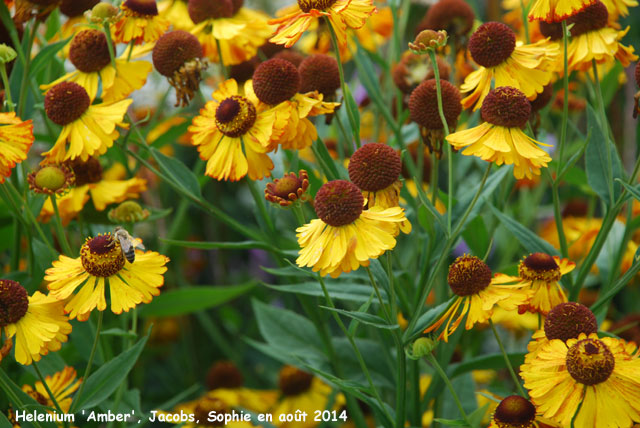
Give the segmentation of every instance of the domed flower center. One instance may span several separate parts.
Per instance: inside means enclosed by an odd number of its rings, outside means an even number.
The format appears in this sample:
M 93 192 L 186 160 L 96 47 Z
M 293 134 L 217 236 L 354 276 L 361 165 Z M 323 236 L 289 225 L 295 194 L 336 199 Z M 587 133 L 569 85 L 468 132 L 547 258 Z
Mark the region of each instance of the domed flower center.
M 125 259 L 119 241 L 113 238 L 111 234 L 105 234 L 92 238 L 88 238 L 80 251 L 82 265 L 90 275 L 98 277 L 108 277 L 114 275 L 124 267 L 125 263 Z
M 68 17 L 77 17 L 82 15 L 86 11 L 92 8 L 99 3 L 99 0 L 62 0 L 60 7 L 61 12 Z
M 180 69 L 183 65 L 189 61 L 203 56 L 203 49 L 197 38 L 193 35 L 186 31 L 180 30 L 166 32 L 158 40 L 153 48 L 152 59 L 154 66 L 159 73 L 167 77 L 172 77 L 174 73 Z
M 553 257 L 544 253 L 533 253 L 523 259 L 518 268 L 519 274 L 521 278 L 531 281 L 557 282 L 562 276 L 558 265 Z
M 482 119 L 494 125 L 511 128 L 521 128 L 525 126 L 531 114 L 531 104 L 524 94 L 516 88 L 504 86 L 496 88 L 488 93 L 483 102 L 481 109 L 481 113 Z
M 242 6 L 242 2 L 227 0 L 218 0 L 214 1 L 208 0 L 188 0 L 188 12 L 191 19 L 195 24 L 197 24 L 206 20 L 211 19 L 227 18 L 232 17 L 237 10 Z M 234 3 L 240 3 L 238 7 L 236 8 Z
M 253 75 L 253 85 L 254 91 L 259 100 L 270 105 L 275 105 L 290 99 L 298 92 L 300 85 L 300 77 L 297 67 L 285 59 L 273 58 L 262 63 L 257 67 Z
M 69 58 L 73 65 L 79 70 L 86 73 L 96 72 L 107 66 L 110 62 L 110 57 L 108 43 L 105 34 L 101 31 L 90 29 L 79 32 L 74 38 L 70 45 Z
M 46 93 L 45 100 L 45 111 L 49 119 L 59 125 L 64 126 L 80 118 L 90 106 L 91 101 L 85 89 L 81 86 L 72 82 L 63 82 L 54 86 Z
M 29 304 L 27 290 L 18 283 L 12 280 L 0 280 L 0 328 L 18 322 L 27 312 Z
M 602 341 L 595 339 L 583 339 L 572 346 L 568 351 L 566 359 L 566 363 L 567 369 L 572 378 L 585 385 L 594 385 L 604 382 L 609 378 L 615 367 L 615 359 L 608 347 Z
M 448 34 L 465 35 L 472 29 L 475 18 L 475 14 L 470 6 L 464 0 L 441 0 L 430 6 L 423 20 L 418 26 L 418 30 L 426 29 L 437 30 L 446 30 Z
M 321 11 L 323 11 L 332 6 L 338 0 L 297 0 L 299 7 L 303 12 L 307 13 L 314 9 Z
M 336 59 L 328 55 L 320 54 L 315 54 L 304 59 L 300 64 L 298 69 L 300 76 L 300 93 L 305 93 L 316 90 L 326 96 L 332 96 L 340 87 L 340 81 L 338 64 Z
M 284 396 L 293 396 L 301 394 L 309 390 L 312 384 L 313 376 L 310 374 L 292 366 L 286 366 L 281 369 L 279 376 L 279 387 Z
M 536 411 L 535 406 L 528 400 L 520 396 L 512 395 L 503 399 L 497 407 L 494 415 L 494 419 L 499 428 L 535 428 L 532 423 L 535 419 Z
M 297 176 L 293 171 L 284 175 L 282 178 L 276 179 L 271 183 L 267 183 L 265 190 L 265 197 L 268 201 L 279 204 L 282 206 L 286 206 L 290 205 L 307 191 L 309 184 L 308 175 L 305 170 L 300 170 Z
M 255 107 L 249 100 L 241 96 L 235 95 L 222 101 L 218 106 L 215 113 L 216 123 L 219 130 L 224 134 L 230 137 L 235 138 L 239 137 L 247 133 L 251 128 L 255 122 L 257 115 Z
M 125 0 L 122 4 L 132 11 L 140 15 L 151 16 L 158 15 L 157 5 L 155 0 Z
M 129 200 L 123 202 L 109 211 L 108 216 L 111 221 L 115 223 L 133 223 L 141 221 L 149 217 L 150 212 L 135 201 Z
M 342 180 L 335 180 L 324 184 L 317 193 L 315 199 L 315 210 L 319 218 L 326 224 L 336 227 L 347 225 L 352 223 L 359 218 L 363 209 L 364 199 L 362 194 L 356 185 L 348 181 Z
M 198 401 L 194 409 L 194 413 L 195 419 L 199 421 L 198 426 L 217 427 L 221 427 L 225 425 L 223 416 L 226 414 L 231 413 L 229 406 L 222 400 L 218 398 L 209 397 L 205 396 Z M 216 418 L 214 421 L 209 421 L 210 413 L 215 412 Z
M 491 282 L 492 274 L 491 270 L 483 261 L 476 257 L 464 255 L 456 259 L 449 269 L 447 280 L 450 287 L 455 294 L 459 296 L 467 296 L 476 294 L 488 287 Z
M 585 306 L 581 304 L 573 302 L 565 302 L 557 305 L 549 312 L 544 323 L 544 329 L 546 337 L 550 340 L 555 339 L 559 339 L 566 342 L 569 339 L 579 337 L 580 333 L 584 333 L 587 335 L 598 332 L 597 321 L 594 314 Z
M 497 22 L 489 22 L 482 25 L 474 32 L 470 38 L 468 46 L 471 55 L 475 62 L 484 67 L 494 67 L 499 65 L 509 58 L 516 46 L 516 37 L 514 31 L 505 24 Z
M 75 183 L 75 178 L 71 168 L 65 165 L 46 165 L 28 175 L 27 179 L 31 189 L 39 193 L 51 194 L 56 193 L 61 193 Z
M 90 157 L 85 161 L 82 161 L 79 157 L 64 163 L 74 172 L 76 186 L 82 186 L 86 184 L 96 183 L 102 180 L 103 169 L 98 159 Z
M 573 38 L 591 31 L 595 31 L 605 27 L 608 21 L 608 11 L 606 6 L 600 1 L 596 0 L 596 2 L 587 7 L 578 13 L 572 16 L 567 20 L 567 24 L 574 24 L 570 31 Z
M 361 189 L 367 191 L 378 191 L 386 188 L 392 185 L 398 178 L 401 171 L 402 164 L 398 153 L 388 145 L 380 143 L 370 143 L 364 145 L 353 154 L 350 160 L 348 169 L 350 178 L 353 183 Z
M 207 385 L 210 390 L 221 388 L 233 389 L 241 387 L 243 385 L 244 381 L 243 375 L 233 363 L 229 361 L 218 361 L 210 369 L 207 375 L 206 382 Z
M 442 121 L 439 115 L 437 96 L 437 87 L 435 79 L 431 79 L 421 83 L 412 93 L 409 101 L 410 119 L 422 127 L 431 130 L 439 130 L 443 129 Z M 445 80 L 440 79 L 442 94 L 443 110 L 445 118 L 449 127 L 454 127 L 461 112 L 462 112 L 461 95 L 457 87 Z

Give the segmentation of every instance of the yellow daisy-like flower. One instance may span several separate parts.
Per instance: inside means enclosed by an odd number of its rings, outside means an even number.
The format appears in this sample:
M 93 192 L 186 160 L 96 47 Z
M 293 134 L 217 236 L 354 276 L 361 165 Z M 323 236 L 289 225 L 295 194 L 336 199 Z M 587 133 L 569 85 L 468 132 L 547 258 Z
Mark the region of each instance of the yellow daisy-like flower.
M 606 7 L 609 15 L 608 24 L 615 28 L 619 28 L 618 19 L 621 17 L 625 17 L 629 15 L 629 8 L 638 6 L 638 0 L 602 0 L 602 2 Z
M 63 412 L 68 412 L 72 401 L 71 395 L 78 389 L 82 381 L 76 378 L 77 375 L 75 369 L 67 366 L 61 371 L 57 372 L 51 376 L 46 376 L 45 380 L 55 400 L 58 404 Z M 46 389 L 41 381 L 37 381 L 33 387 L 30 385 L 23 385 L 22 390 L 33 398 L 39 403 L 45 406 L 54 407 L 53 401 Z
M 266 152 L 274 130 L 273 125 L 276 120 L 276 112 L 272 110 L 257 111 L 258 100 L 253 98 L 249 90 L 244 97 L 239 93 L 237 83 L 233 78 L 222 83 L 212 95 L 213 100 L 206 103 L 199 116 L 195 117 L 189 129 L 192 144 L 198 147 L 201 159 L 208 161 L 205 174 L 218 180 L 238 181 L 248 174 L 253 181 L 270 175 L 273 164 Z M 252 85 L 249 80 L 244 86 Z
M 145 83 L 148 75 L 152 69 L 152 65 L 147 61 L 128 61 L 128 51 L 120 57 L 115 59 L 115 69 L 111 63 L 107 41 L 104 32 L 93 29 L 89 29 L 78 32 L 70 44 L 69 59 L 77 69 L 46 85 L 41 85 L 41 89 L 47 90 L 62 82 L 70 81 L 78 84 L 85 89 L 91 100 L 95 99 L 98 91 L 99 82 L 102 86 L 101 99 L 106 103 L 111 103 L 124 99 L 134 91 L 141 88 Z
M 318 218 L 296 230 L 299 244 L 301 248 L 296 263 L 300 266 L 312 267 L 313 271 L 319 271 L 322 276 L 329 274 L 334 278 L 363 266 L 369 266 L 369 259 L 374 259 L 395 247 L 399 223 L 408 222 L 401 207 L 383 209 L 377 206 L 363 211 L 365 201 L 360 190 L 352 183 L 341 179 L 325 183 L 316 194 L 314 205 Z
M 27 158 L 27 153 L 34 141 L 33 130 L 33 125 L 31 120 L 23 121 L 12 112 L 8 113 L 0 113 L 0 183 L 4 182 L 5 178 L 10 176 L 12 170 L 16 164 L 21 162 Z
M 46 163 L 61 163 L 67 160 L 72 160 L 78 157 L 83 160 L 87 160 L 91 156 L 105 153 L 119 135 L 116 126 L 125 127 L 129 126 L 122 120 L 132 100 L 127 99 L 116 102 L 91 105 L 91 100 L 86 90 L 75 82 L 62 82 L 51 88 L 45 96 L 45 112 L 50 120 L 63 127 L 61 132 L 53 147 L 43 154 L 46 158 Z M 67 151 L 67 141 L 70 145 Z
M 491 269 L 480 258 L 465 255 L 457 258 L 449 269 L 447 281 L 454 294 L 458 296 L 453 303 L 435 323 L 426 329 L 424 333 L 435 331 L 445 324 L 445 329 L 439 334 L 439 339 L 447 342 L 450 335 L 454 333 L 466 315 L 465 329 L 470 330 L 477 323 L 485 323 L 490 319 L 493 313 L 494 306 L 498 305 L 504 309 L 511 311 L 516 310 L 518 306 L 527 302 L 530 294 L 520 285 L 505 285 L 493 283 Z
M 230 417 L 233 409 L 232 405 L 221 398 L 211 397 L 207 394 L 195 400 L 179 404 L 170 412 L 159 411 L 157 417 L 158 421 L 167 421 L 167 423 L 176 423 L 185 428 L 202 428 L 222 426 L 233 428 L 253 428 L 254 426 L 251 422 L 247 421 L 230 420 L 229 422 L 225 422 L 225 417 Z
M 258 53 L 258 48 L 262 46 L 273 33 L 273 28 L 268 23 L 268 16 L 261 12 L 242 7 L 243 2 L 233 1 L 221 1 L 216 3 L 206 0 L 191 0 L 188 12 L 193 24 L 188 30 L 197 37 L 203 47 L 205 56 L 215 63 L 220 62 L 220 54 L 224 65 L 237 65 L 254 57 Z
M 155 0 L 126 0 L 120 5 L 121 13 L 120 18 L 112 25 L 111 29 L 116 43 L 128 43 L 133 40 L 135 44 L 155 42 L 169 27 L 170 22 L 162 17 L 158 16 L 158 8 Z
M 561 303 L 567 302 L 567 298 L 562 287 L 559 283 L 562 276 L 572 271 L 576 267 L 575 263 L 567 259 L 562 259 L 557 256 L 553 256 L 543 253 L 533 253 L 523 259 L 520 263 L 518 269 L 519 276 L 516 277 L 502 274 L 497 274 L 494 281 L 501 284 L 516 283 L 529 287 L 533 293 L 530 301 L 519 309 L 522 314 L 526 311 L 533 312 L 538 312 L 546 315 L 552 308 Z
M 275 35 L 269 40 L 273 43 L 282 44 L 286 47 L 292 47 L 310 26 L 313 21 L 322 17 L 327 17 L 335 31 L 339 46 L 345 46 L 347 42 L 346 28 L 358 29 L 364 26 L 367 20 L 376 10 L 372 0 L 298 0 L 297 5 L 293 5 L 279 12 L 280 17 L 269 21 L 270 24 L 278 25 Z
M 280 420 L 280 415 L 295 415 L 297 411 L 305 412 L 309 415 L 313 415 L 315 411 L 327 409 L 329 398 L 332 392 L 332 388 L 320 379 L 293 366 L 284 366 L 281 370 L 279 376 L 279 387 L 282 397 L 280 401 L 275 406 L 271 412 L 273 416 L 273 424 L 280 428 L 308 428 L 318 425 L 311 417 L 307 417 L 306 421 L 284 421 Z M 345 403 L 343 395 L 339 393 L 334 400 L 333 410 L 336 410 Z
M 524 45 L 516 42 L 516 36 L 512 29 L 506 25 L 498 22 L 489 22 L 482 25 L 474 32 L 469 41 L 468 48 L 473 60 L 480 65 L 479 69 L 470 73 L 461 86 L 461 93 L 472 92 L 461 101 L 465 109 L 475 105 L 474 110 L 480 108 L 485 97 L 489 92 L 495 78 L 495 87 L 508 86 L 513 87 L 524 93 L 527 98 L 534 99 L 551 80 L 557 59 L 560 53 L 558 44 L 544 39 L 532 44 Z
M 157 4 L 159 15 L 170 22 L 174 30 L 187 30 L 193 26 L 193 25 L 188 12 L 188 2 L 181 0 L 159 0 Z
M 635 344 L 608 337 L 598 338 L 597 334 L 581 335 L 576 339 L 569 339 L 566 343 L 559 339 L 555 339 L 544 345 L 538 350 L 536 358 L 521 367 L 521 376 L 532 400 L 538 411 L 544 416 L 564 426 L 572 425 L 583 428 L 608 428 L 631 427 L 634 421 L 640 420 L 640 361 Z
M 529 11 L 528 18 L 531 21 L 536 20 L 540 20 L 551 23 L 552 22 L 560 22 L 576 14 L 592 4 L 596 0 L 535 0 Z
M 524 177 L 531 178 L 535 175 L 540 175 L 540 168 L 546 167 L 552 158 L 538 146 L 549 146 L 526 135 L 522 130 L 530 117 L 531 105 L 523 93 L 512 87 L 500 87 L 489 92 L 482 104 L 481 116 L 485 122 L 478 126 L 451 134 L 446 139 L 455 149 L 459 150 L 466 147 L 462 154 L 476 156 L 488 162 L 494 162 L 498 165 L 514 165 L 514 177 L 520 179 Z
M 138 198 L 141 192 L 147 191 L 147 183 L 145 179 L 136 177 L 127 180 L 123 179 L 125 174 L 124 167 L 119 163 L 103 173 L 102 167 L 98 159 L 91 157 L 85 162 L 78 159 L 65 163 L 73 171 L 76 180 L 75 186 L 65 193 L 56 196 L 56 200 L 63 225 L 67 224 L 80 213 L 90 198 L 97 211 L 104 211 L 108 205 L 122 202 L 129 199 Z M 55 213 L 50 199 L 46 199 L 39 216 L 39 221 L 47 222 Z
M 167 270 L 166 264 L 169 260 L 166 256 L 150 251 L 143 252 L 138 249 L 135 253 L 135 259 L 132 264 L 126 260 L 119 240 L 108 233 L 87 239 L 80 251 L 80 257 L 74 259 L 63 255 L 46 271 L 45 280 L 51 295 L 58 299 L 66 301 L 65 310 L 72 319 L 87 320 L 92 310 L 97 309 L 103 312 L 106 308 L 105 287 L 110 289 L 111 310 L 116 314 L 128 311 L 141 303 L 148 303 L 160 293 L 159 289 L 164 283 L 163 273 Z M 73 293 L 80 286 L 79 293 Z
M 563 428 L 554 422 L 536 415 L 536 407 L 527 399 L 517 395 L 513 395 L 502 399 L 495 409 L 488 428 Z
M 15 335 L 15 358 L 18 363 L 28 365 L 35 361 L 39 361 L 42 355 L 46 355 L 50 351 L 58 351 L 61 347 L 61 343 L 67 341 L 67 337 L 72 328 L 63 310 L 64 303 L 51 296 L 46 296 L 37 290 L 30 298 L 26 290 L 17 282 L 10 280 L 0 280 L 0 305 L 2 309 L 0 313 L 0 327 L 4 330 L 5 340 L 10 341 Z

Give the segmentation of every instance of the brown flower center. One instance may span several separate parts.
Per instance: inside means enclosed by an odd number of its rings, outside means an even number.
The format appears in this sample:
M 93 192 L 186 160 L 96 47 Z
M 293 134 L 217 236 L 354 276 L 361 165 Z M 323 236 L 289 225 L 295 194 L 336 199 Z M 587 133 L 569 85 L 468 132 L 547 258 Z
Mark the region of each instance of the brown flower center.
M 292 366 L 286 366 L 281 369 L 279 376 L 279 387 L 284 396 L 293 396 L 301 394 L 309 390 L 312 384 L 313 376 L 310 374 Z
M 265 197 L 269 202 L 278 203 L 282 206 L 286 206 L 290 205 L 304 194 L 308 188 L 309 184 L 308 175 L 305 170 L 300 170 L 297 176 L 293 171 L 279 179 L 274 179 L 273 183 L 267 183 L 265 190 Z
M 90 29 L 79 32 L 74 38 L 70 45 L 69 58 L 73 65 L 79 70 L 86 73 L 96 72 L 107 66 L 110 62 L 110 57 L 108 43 L 105 34 L 101 31 Z
M 93 238 L 87 238 L 87 240 L 80 250 L 81 260 L 83 266 L 90 275 L 98 277 L 109 277 L 119 272 L 125 266 L 125 259 L 119 241 L 114 239 L 110 233 L 103 235 L 99 235 Z
M 202 22 L 209 19 L 229 18 L 235 13 L 234 2 L 231 0 L 218 0 L 214 1 L 210 0 L 188 0 L 188 12 L 191 19 L 195 24 Z
M 304 93 L 316 90 L 325 96 L 333 95 L 340 87 L 340 80 L 337 60 L 329 55 L 319 54 L 315 54 L 304 59 L 300 64 L 298 69 L 301 81 L 299 92 Z
M 155 0 L 125 0 L 123 4 L 125 6 L 134 12 L 141 15 L 154 16 L 158 15 L 157 5 Z
M 244 381 L 243 375 L 233 363 L 229 361 L 220 361 L 211 366 L 207 374 L 206 381 L 207 387 L 211 390 L 221 388 L 233 389 L 241 387 Z
M 235 138 L 239 137 L 247 133 L 251 128 L 255 122 L 257 115 L 255 107 L 249 100 L 241 96 L 235 95 L 222 101 L 218 106 L 215 113 L 216 123 L 219 130 L 224 134 L 230 137 Z
M 475 294 L 485 289 L 491 283 L 492 273 L 490 268 L 481 260 L 474 256 L 464 255 L 456 259 L 449 269 L 447 280 L 450 287 L 455 294 L 459 296 L 467 296 Z
M 81 86 L 72 82 L 63 82 L 54 86 L 46 93 L 45 100 L 45 111 L 50 120 L 59 125 L 64 126 L 80 118 L 90 106 L 91 101 L 85 89 Z
M 536 411 L 535 406 L 528 400 L 520 396 L 512 395 L 502 400 L 496 409 L 493 417 L 499 428 L 534 428 L 533 423 L 535 419 Z
M 429 7 L 425 16 L 417 28 L 417 33 L 425 29 L 438 30 L 446 30 L 448 34 L 463 35 L 467 34 L 473 26 L 475 15 L 472 8 L 463 0 L 441 0 Z
M 77 17 L 82 15 L 86 11 L 92 8 L 99 3 L 99 0 L 62 0 L 60 7 L 60 11 L 65 15 L 69 17 Z
M 516 88 L 504 86 L 496 88 L 488 93 L 483 102 L 481 109 L 481 115 L 483 120 L 492 124 L 499 126 L 513 128 L 521 128 L 525 126 L 531 115 L 531 104 L 524 94 Z
M 76 186 L 82 186 L 86 184 L 96 183 L 102 180 L 103 169 L 98 159 L 90 156 L 86 161 L 82 161 L 79 157 L 65 162 L 65 165 L 69 167 L 74 172 Z
M 332 6 L 338 0 L 297 0 L 298 5 L 301 10 L 306 13 L 310 12 L 313 9 L 323 11 Z
M 205 396 L 198 401 L 194 409 L 195 419 L 199 421 L 197 426 L 216 427 L 220 427 L 225 426 L 223 417 L 221 421 L 217 419 L 229 413 L 230 413 L 230 408 L 224 401 L 218 398 L 214 398 Z M 210 413 L 215 411 L 216 417 L 216 421 L 209 421 Z
M 548 282 L 557 282 L 562 276 L 558 265 L 553 257 L 544 253 L 533 253 L 522 260 L 518 269 L 520 277 L 529 281 L 533 281 L 538 280 Z
M 191 60 L 197 58 L 202 58 L 203 54 L 203 49 L 197 38 L 193 35 L 186 31 L 180 30 L 166 32 L 157 41 L 152 53 L 152 60 L 155 67 L 158 72 L 166 77 L 170 77 L 186 63 Z
M 275 105 L 290 99 L 297 93 L 300 86 L 300 76 L 296 67 L 289 61 L 277 58 L 273 58 L 260 64 L 256 69 L 253 75 L 253 85 L 254 91 L 259 100 L 270 105 Z
M 576 37 L 585 33 L 598 30 L 607 26 L 608 20 L 608 11 L 606 6 L 601 1 L 595 0 L 597 1 L 576 14 L 572 16 L 567 20 L 567 24 L 574 24 L 570 31 L 572 37 Z
M 578 338 L 581 332 L 587 335 L 598 332 L 597 321 L 594 314 L 585 306 L 581 304 L 573 302 L 565 302 L 557 305 L 549 312 L 544 323 L 544 329 L 546 337 L 550 340 L 555 339 L 559 339 L 566 342 L 570 338 Z
M 516 36 L 512 29 L 503 23 L 495 22 L 489 22 L 482 25 L 474 32 L 469 41 L 468 48 L 474 61 L 480 65 L 486 67 L 494 67 L 504 62 L 512 53 L 516 45 Z
M 359 218 L 363 209 L 364 199 L 362 194 L 356 185 L 348 181 L 342 180 L 335 180 L 324 184 L 319 190 L 315 197 L 315 209 L 318 216 L 324 223 L 337 227 L 346 225 L 352 223 Z
M 417 123 L 424 128 L 432 130 L 440 130 L 444 128 L 438 110 L 437 91 L 437 87 L 435 79 L 430 79 L 420 84 L 411 94 L 409 101 L 409 107 L 411 120 Z M 457 87 L 445 80 L 440 79 L 442 94 L 443 110 L 445 118 L 449 127 L 455 127 L 459 116 L 462 111 L 461 99 L 461 95 Z
M 568 351 L 566 358 L 566 362 L 567 370 L 574 380 L 585 385 L 594 385 L 604 382 L 609 378 L 615 367 L 615 359 L 608 347 L 602 341 L 595 339 L 583 339 L 574 344 Z
M 0 280 L 0 328 L 18 322 L 27 312 L 29 304 L 28 295 L 26 289 L 17 282 L 12 280 Z
M 388 145 L 380 143 L 370 143 L 364 145 L 353 154 L 350 160 L 348 169 L 350 178 L 353 183 L 361 189 L 367 191 L 378 191 L 386 188 L 390 186 L 397 180 L 400 173 L 402 165 L 400 157 L 396 151 Z

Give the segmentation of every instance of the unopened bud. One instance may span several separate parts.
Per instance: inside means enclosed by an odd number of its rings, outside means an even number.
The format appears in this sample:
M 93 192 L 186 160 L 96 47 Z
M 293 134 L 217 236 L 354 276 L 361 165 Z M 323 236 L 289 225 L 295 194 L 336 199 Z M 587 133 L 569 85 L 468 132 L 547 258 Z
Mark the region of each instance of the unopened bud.
M 95 23 L 100 23 L 104 21 L 109 21 L 113 19 L 118 13 L 119 9 L 111 4 L 104 2 L 100 2 L 92 8 L 89 14 L 90 20 Z
M 434 50 L 447 44 L 448 37 L 446 30 L 441 30 L 437 31 L 428 29 L 420 32 L 416 37 L 413 43 L 409 42 L 409 48 L 417 54 L 424 54 L 431 50 Z
M 415 358 L 420 358 L 430 354 L 437 346 L 437 342 L 430 338 L 424 337 L 420 337 L 413 343 L 413 347 L 412 351 Z
M 142 208 L 136 201 L 126 201 L 123 202 L 115 208 L 111 209 L 108 214 L 108 218 L 115 223 L 133 223 L 142 221 L 149 217 L 150 213 L 147 209 Z
M 1 44 L 0 45 L 0 62 L 4 63 L 8 63 L 12 61 L 16 58 L 17 54 L 15 50 L 11 47 L 3 43 Z

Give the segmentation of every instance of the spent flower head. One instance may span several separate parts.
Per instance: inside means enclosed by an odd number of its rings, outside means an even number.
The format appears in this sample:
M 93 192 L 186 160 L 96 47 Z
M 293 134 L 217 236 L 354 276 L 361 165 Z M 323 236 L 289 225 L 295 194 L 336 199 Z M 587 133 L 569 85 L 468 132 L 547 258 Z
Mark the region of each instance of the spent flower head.
M 409 48 L 417 54 L 424 54 L 437 49 L 443 47 L 447 44 L 448 38 L 447 32 L 444 30 L 433 30 L 427 29 L 420 32 L 416 37 L 414 41 L 408 44 Z

